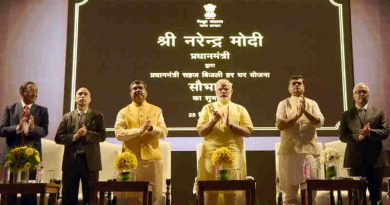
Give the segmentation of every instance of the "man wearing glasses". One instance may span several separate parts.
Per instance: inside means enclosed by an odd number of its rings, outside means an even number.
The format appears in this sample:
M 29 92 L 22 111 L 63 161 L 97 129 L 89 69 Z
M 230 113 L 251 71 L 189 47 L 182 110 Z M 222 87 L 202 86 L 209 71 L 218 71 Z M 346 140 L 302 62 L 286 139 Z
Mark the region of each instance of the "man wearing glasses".
M 48 133 L 48 108 L 35 104 L 35 102 L 38 96 L 38 89 L 35 83 L 30 81 L 24 83 L 20 86 L 19 93 L 21 97 L 21 101 L 8 106 L 4 110 L 0 123 L 0 136 L 6 138 L 7 145 L 9 149 L 20 146 L 29 146 L 36 149 L 41 154 L 41 138 L 46 137 Z M 27 194 L 21 196 L 21 204 L 25 205 L 36 204 L 36 195 Z M 8 196 L 7 204 L 16 204 L 16 195 Z M 30 179 L 35 179 L 36 173 L 35 171 L 30 171 Z
M 383 149 L 382 140 L 384 140 L 388 137 L 389 131 L 387 121 L 382 110 L 369 104 L 369 87 L 363 83 L 357 83 L 353 89 L 353 97 L 355 105 L 343 113 L 339 129 L 341 141 L 347 143 L 344 161 L 344 167 L 349 168 L 349 176 L 362 176 L 366 178 L 370 195 L 371 204 L 379 204 L 381 200 L 381 191 L 383 175 L 383 167 L 389 164 L 388 162 L 385 150 Z
M 289 205 L 292 204 L 300 204 L 298 200 L 298 194 L 299 184 L 304 181 L 303 165 L 307 155 L 318 157 L 320 154 L 320 147 L 317 146 L 317 136 L 316 129 L 322 126 L 324 122 L 324 118 L 317 103 L 313 100 L 309 99 L 304 96 L 305 89 L 303 75 L 294 75 L 289 78 L 288 92 L 290 92 L 291 96 L 281 101 L 278 105 L 276 116 L 276 127 L 280 130 L 281 136 L 281 143 L 278 154 L 279 158 L 280 182 L 279 186 L 283 193 L 283 204 Z M 316 176 L 310 176 L 315 178 Z

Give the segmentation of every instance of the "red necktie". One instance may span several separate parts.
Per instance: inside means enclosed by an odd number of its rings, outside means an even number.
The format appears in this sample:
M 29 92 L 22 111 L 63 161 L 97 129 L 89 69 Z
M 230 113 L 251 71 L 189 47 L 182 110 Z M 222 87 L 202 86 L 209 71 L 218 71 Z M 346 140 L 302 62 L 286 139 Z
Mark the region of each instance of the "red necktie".
M 28 106 L 26 104 L 23 109 L 23 117 L 26 118 L 27 122 L 29 121 L 30 110 Z M 24 131 L 22 131 L 21 136 L 21 143 L 20 141 L 21 146 L 24 146 L 25 144 L 25 135 Z
M 28 120 L 30 116 L 29 117 L 30 113 L 30 110 L 28 106 L 26 106 L 28 105 L 24 106 L 23 113 L 23 117 L 24 117 Z

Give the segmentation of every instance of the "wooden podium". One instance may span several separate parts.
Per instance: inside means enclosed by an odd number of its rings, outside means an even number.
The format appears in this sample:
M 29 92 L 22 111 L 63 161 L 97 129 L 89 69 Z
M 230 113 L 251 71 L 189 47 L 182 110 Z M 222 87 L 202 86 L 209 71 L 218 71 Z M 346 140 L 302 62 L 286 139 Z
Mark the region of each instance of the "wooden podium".
M 95 182 L 90 184 L 91 193 L 90 196 L 90 201 L 92 205 L 97 205 L 95 204 L 104 205 L 104 198 L 105 192 L 142 192 L 143 194 L 143 205 L 152 205 L 152 199 L 153 201 L 152 192 L 152 185 L 150 182 L 144 181 L 129 181 L 125 182 L 119 181 L 104 181 L 99 182 Z M 99 194 L 99 203 L 97 203 L 97 194 Z
M 1 203 L 0 204 L 2 205 L 6 205 L 7 201 L 7 195 L 10 194 L 15 194 L 19 193 L 24 194 L 40 194 L 40 199 L 39 203 L 40 205 L 44 205 L 44 203 L 46 198 L 46 194 L 49 194 L 48 203 L 50 205 L 56 205 L 57 203 L 57 199 L 60 187 L 60 185 L 52 183 L 16 183 L 14 184 L 0 184 Z
M 317 191 L 321 190 L 325 191 L 329 191 L 338 190 L 336 191 L 344 190 L 348 190 L 348 196 L 350 204 L 353 201 L 355 205 L 360 204 L 367 205 L 366 196 L 366 184 L 365 179 L 307 179 L 306 182 L 300 184 L 301 194 L 301 201 L 302 205 L 307 205 L 305 204 L 311 205 L 313 202 L 312 191 Z M 353 197 L 352 195 L 353 192 Z

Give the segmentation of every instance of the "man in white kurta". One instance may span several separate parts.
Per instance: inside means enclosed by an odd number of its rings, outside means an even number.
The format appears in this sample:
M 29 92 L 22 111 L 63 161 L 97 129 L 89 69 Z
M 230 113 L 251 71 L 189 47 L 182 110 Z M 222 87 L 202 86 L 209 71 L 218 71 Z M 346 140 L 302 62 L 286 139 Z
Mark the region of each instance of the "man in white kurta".
M 288 205 L 293 204 L 299 204 L 298 195 L 299 184 L 304 181 L 303 170 L 303 164 L 307 155 L 312 155 L 316 157 L 320 156 L 320 149 L 317 145 L 317 136 L 316 129 L 322 126 L 324 122 L 324 118 L 317 103 L 313 100 L 304 97 L 304 78 L 300 75 L 292 75 L 289 80 L 289 85 L 288 89 L 291 95 L 291 97 L 284 99 L 279 103 L 276 114 L 276 125 L 281 133 L 281 143 L 278 154 L 279 156 L 280 188 L 283 192 L 283 196 L 284 204 Z
M 221 79 L 216 84 L 216 94 L 218 101 L 205 105 L 202 110 L 198 120 L 197 127 L 199 135 L 204 137 L 201 156 L 198 162 L 198 180 L 216 180 L 215 168 L 212 164 L 211 157 L 213 151 L 221 147 L 228 147 L 233 153 L 234 157 L 232 165 L 232 169 L 239 171 L 239 175 L 241 179 L 246 179 L 246 164 L 243 154 L 245 151 L 243 147 L 243 137 L 249 137 L 254 128 L 248 112 L 244 107 L 238 104 L 231 102 L 232 89 L 232 85 L 227 79 Z M 217 205 L 218 193 L 208 193 L 206 196 L 206 205 Z M 224 205 L 235 204 L 236 197 L 236 193 L 224 193 Z
M 123 149 L 126 151 L 130 151 L 136 155 L 139 163 L 136 172 L 136 180 L 141 181 L 148 181 L 154 183 L 153 192 L 153 205 L 162 204 L 162 161 L 162 155 L 159 143 L 159 139 L 164 139 L 167 135 L 168 131 L 163 118 L 162 111 L 159 107 L 151 104 L 146 101 L 147 93 L 147 86 L 142 80 L 136 80 L 131 83 L 130 88 L 130 95 L 133 102 L 120 110 L 115 123 L 115 135 L 117 139 L 123 142 Z M 131 204 L 135 204 L 138 202 L 131 202 Z

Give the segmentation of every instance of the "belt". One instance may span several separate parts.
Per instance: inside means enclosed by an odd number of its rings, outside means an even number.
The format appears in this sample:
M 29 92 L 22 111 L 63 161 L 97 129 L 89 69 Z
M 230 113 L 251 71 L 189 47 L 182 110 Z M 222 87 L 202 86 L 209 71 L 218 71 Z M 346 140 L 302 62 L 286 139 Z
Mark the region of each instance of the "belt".
M 86 153 L 83 151 L 77 151 L 74 153 L 74 157 L 75 159 L 78 158 L 82 158 L 86 156 Z

